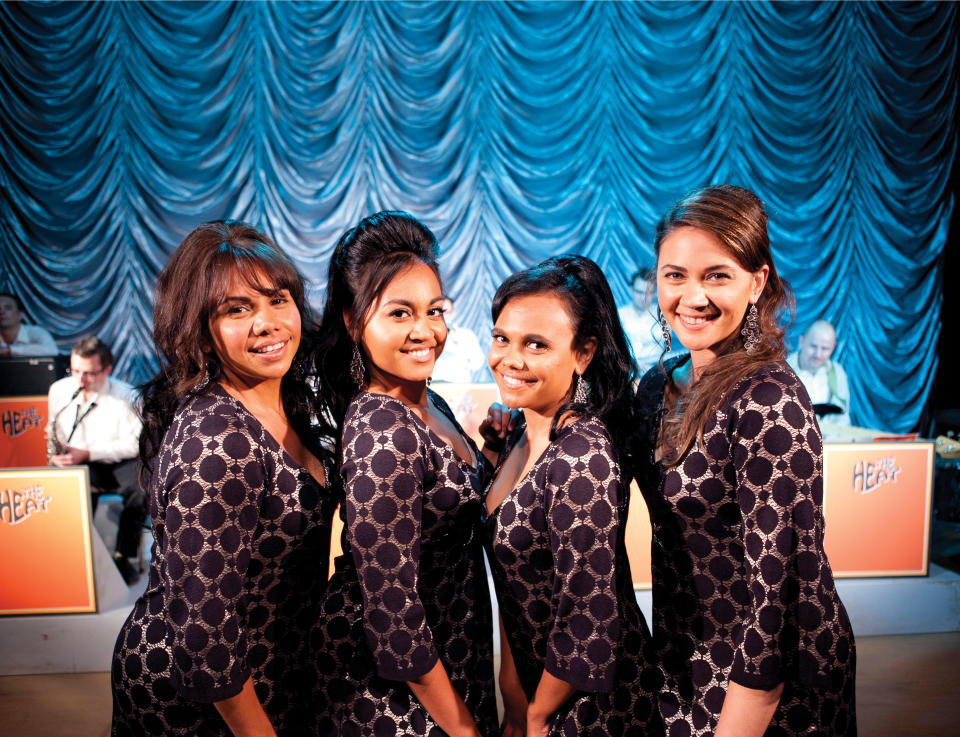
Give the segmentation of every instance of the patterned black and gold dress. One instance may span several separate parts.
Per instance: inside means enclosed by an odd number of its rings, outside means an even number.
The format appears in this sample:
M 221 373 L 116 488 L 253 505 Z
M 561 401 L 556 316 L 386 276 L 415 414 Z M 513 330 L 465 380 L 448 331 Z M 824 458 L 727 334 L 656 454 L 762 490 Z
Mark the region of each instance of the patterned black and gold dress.
M 649 737 L 663 733 L 655 699 L 663 679 L 652 657 L 650 633 L 636 600 L 625 544 L 629 488 L 624 484 L 606 427 L 598 419 L 588 416 L 566 424 L 524 477 L 485 519 L 485 537 L 504 628 L 524 691 L 531 700 L 544 670 L 578 689 L 550 722 L 549 735 Z M 505 459 L 525 430 L 522 421 L 510 436 L 500 459 Z
M 278 735 L 316 735 L 316 721 L 310 707 L 316 665 L 309 656 L 309 637 L 326 580 L 332 519 L 337 496 L 319 483 L 272 439 L 253 415 L 215 383 L 204 395 L 187 400 L 179 409 L 164 438 L 149 492 L 154 541 L 147 588 L 123 626 L 116 643 L 112 668 L 114 737 L 137 735 L 229 736 L 230 732 L 212 703 L 236 695 L 249 677 Z M 324 463 L 327 480 L 331 464 Z
M 336 559 L 315 630 L 315 656 L 320 678 L 315 703 L 321 735 L 428 735 L 438 737 L 444 734 L 405 684 L 429 671 L 439 659 L 484 736 L 497 734 L 492 651 L 492 614 L 480 538 L 481 490 L 489 470 L 473 443 L 464 435 L 476 462 L 472 465 L 463 460 L 401 401 L 381 394 L 362 393 L 349 405 L 343 429 L 341 474 L 345 496 L 340 515 L 344 519 L 343 554 Z M 459 428 L 451 411 L 440 397 L 428 390 L 430 400 Z
M 702 442 L 696 443 L 673 468 L 656 463 L 654 453 L 659 428 L 666 378 L 654 367 L 638 386 L 637 396 L 643 427 L 636 454 L 641 463 L 637 479 L 651 513 L 654 636 L 667 683 L 659 701 L 669 737 L 712 736 L 729 680 L 749 688 L 770 690 L 782 682 L 786 685 L 766 737 L 855 735 L 855 645 L 850 623 L 836 590 L 823 545 L 824 523 L 821 437 L 808 395 L 793 371 L 784 364 L 770 364 L 747 375 L 727 394 L 717 412 L 704 426 Z M 665 366 L 671 372 L 690 358 L 684 355 Z

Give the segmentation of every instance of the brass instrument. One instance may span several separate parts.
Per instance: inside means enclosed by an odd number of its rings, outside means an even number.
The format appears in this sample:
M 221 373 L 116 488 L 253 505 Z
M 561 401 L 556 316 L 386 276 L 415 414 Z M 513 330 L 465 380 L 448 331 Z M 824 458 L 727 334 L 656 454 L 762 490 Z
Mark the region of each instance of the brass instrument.
M 59 416 L 73 401 L 83 389 L 79 386 L 64 406 L 58 410 L 47 426 L 45 436 L 48 465 L 52 465 L 52 456 L 63 454 L 66 449 L 65 445 L 60 441 L 56 427 Z

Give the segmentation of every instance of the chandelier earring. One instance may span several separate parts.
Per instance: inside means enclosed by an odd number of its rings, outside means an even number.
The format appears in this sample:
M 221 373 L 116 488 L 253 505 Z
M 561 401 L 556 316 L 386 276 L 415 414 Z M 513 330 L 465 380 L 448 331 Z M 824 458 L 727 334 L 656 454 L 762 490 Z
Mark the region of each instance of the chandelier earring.
M 573 403 L 578 404 L 587 404 L 587 395 L 586 384 L 583 378 L 582 374 L 577 374 L 577 378 L 576 383 L 573 400 Z
M 759 325 L 758 314 L 757 308 L 755 304 L 751 304 L 746 316 L 745 324 L 740 333 L 744 339 L 744 348 L 748 354 L 754 353 L 759 344 L 762 337 L 762 332 Z
M 671 349 L 671 334 L 669 325 L 665 317 L 658 307 L 658 321 L 661 327 L 664 349 L 665 353 L 669 353 Z
M 365 369 L 361 353 L 358 344 L 354 343 L 352 353 L 350 365 L 350 373 L 352 381 L 357 388 L 363 387 L 365 380 Z

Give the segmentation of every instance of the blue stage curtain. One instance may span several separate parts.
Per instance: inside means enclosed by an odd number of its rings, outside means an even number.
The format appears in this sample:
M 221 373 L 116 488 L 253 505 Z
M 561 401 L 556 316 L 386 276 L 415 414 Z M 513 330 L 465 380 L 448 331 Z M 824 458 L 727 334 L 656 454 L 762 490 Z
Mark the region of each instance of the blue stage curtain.
M 168 255 L 190 228 L 210 218 L 243 218 L 267 230 L 295 259 L 310 280 L 312 300 L 321 306 L 327 260 L 338 235 L 364 215 L 381 208 L 408 209 L 439 234 L 446 290 L 457 300 L 457 320 L 489 340 L 489 302 L 496 285 L 511 272 L 559 252 L 579 252 L 601 263 L 622 303 L 634 268 L 651 262 L 653 225 L 667 205 L 694 186 L 727 181 L 752 188 L 767 202 L 777 264 L 795 289 L 798 310 L 792 336 L 820 317 L 838 326 L 838 358 L 851 376 L 855 423 L 905 432 L 918 422 L 936 369 L 942 282 L 940 260 L 953 207 L 948 181 L 957 142 L 957 10 L 949 3 L 175 3 L 5 3 L 0 6 L 0 239 L 0 287 L 20 293 L 33 320 L 50 328 L 65 350 L 78 338 L 96 332 L 116 348 L 118 375 L 138 382 L 156 366 L 150 339 L 153 284 Z

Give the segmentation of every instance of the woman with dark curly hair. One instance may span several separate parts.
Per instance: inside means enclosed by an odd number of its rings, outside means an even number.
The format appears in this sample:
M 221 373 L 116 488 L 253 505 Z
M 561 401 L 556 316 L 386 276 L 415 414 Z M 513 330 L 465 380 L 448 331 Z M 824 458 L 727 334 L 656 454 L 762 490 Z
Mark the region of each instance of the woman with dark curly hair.
M 666 680 L 660 703 L 669 735 L 731 737 L 856 734 L 854 699 L 855 648 L 850 622 L 837 594 L 823 545 L 821 437 L 807 392 L 785 361 L 779 317 L 790 304 L 790 291 L 773 264 L 762 202 L 752 193 L 739 187 L 720 185 L 696 190 L 674 205 L 656 226 L 657 294 L 667 346 L 670 327 L 689 352 L 649 371 L 638 386 L 637 399 L 642 429 L 635 455 L 640 462 L 637 478 L 652 518 L 654 638 Z
M 636 371 L 608 283 L 595 263 L 580 256 L 561 256 L 509 277 L 499 288 L 492 303 L 493 339 L 488 361 L 506 406 L 522 410 L 522 417 L 510 433 L 485 500 L 487 545 L 501 613 L 501 688 L 506 712 L 504 736 L 578 735 L 644 737 L 663 733 L 655 701 L 661 678 L 649 651 L 650 634 L 635 597 L 625 544 L 630 475 L 627 441 L 634 424 L 630 385 Z
M 301 332 L 311 325 L 302 279 L 293 264 L 265 235 L 240 222 L 211 222 L 189 232 L 158 279 L 154 317 L 154 337 L 162 369 L 145 387 L 140 455 L 150 499 L 154 541 L 148 586 L 120 631 L 113 658 L 113 735 L 316 735 L 318 728 L 309 703 L 317 673 L 308 653 L 309 635 L 326 581 L 331 524 L 336 502 L 331 490 L 330 434 L 311 426 L 312 418 L 324 415 L 312 406 L 304 370 L 308 349 Z
M 421 222 L 403 212 L 380 212 L 365 218 L 341 237 L 331 258 L 325 310 L 318 333 L 316 356 L 319 391 L 335 425 L 342 430 L 338 445 L 342 483 L 343 555 L 336 559 L 316 630 L 316 659 L 321 676 L 316 703 L 322 735 L 419 735 L 465 737 L 492 736 L 496 729 L 496 706 L 493 685 L 491 606 L 482 556 L 479 525 L 482 489 L 488 472 L 484 459 L 443 400 L 426 386 L 446 339 L 442 291 L 436 261 L 436 238 Z

